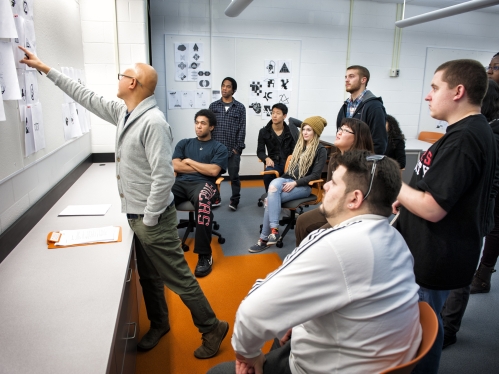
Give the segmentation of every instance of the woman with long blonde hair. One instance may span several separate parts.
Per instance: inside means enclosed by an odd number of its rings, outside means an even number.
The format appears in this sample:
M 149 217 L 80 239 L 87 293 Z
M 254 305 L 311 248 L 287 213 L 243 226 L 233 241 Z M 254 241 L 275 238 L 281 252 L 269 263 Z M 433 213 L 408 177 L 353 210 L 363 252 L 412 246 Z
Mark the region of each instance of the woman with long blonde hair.
M 326 150 L 319 142 L 319 138 L 324 128 L 327 124 L 326 120 L 318 115 L 304 120 L 301 126 L 301 134 L 294 149 L 290 163 L 287 172 L 279 178 L 274 179 L 269 186 L 261 234 L 257 243 L 249 248 L 249 251 L 253 253 L 261 252 L 277 242 L 280 236 L 278 229 L 279 227 L 279 217 L 281 210 L 281 203 L 309 196 L 311 192 L 311 188 L 308 184 L 310 181 L 320 179 L 322 171 L 326 162 L 327 154 Z

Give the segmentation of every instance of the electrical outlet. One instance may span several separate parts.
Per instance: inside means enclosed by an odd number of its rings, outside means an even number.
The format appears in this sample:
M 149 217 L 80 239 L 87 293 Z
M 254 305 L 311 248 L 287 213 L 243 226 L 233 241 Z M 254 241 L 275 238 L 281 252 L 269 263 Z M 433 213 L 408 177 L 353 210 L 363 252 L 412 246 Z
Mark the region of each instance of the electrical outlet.
M 393 68 L 391 69 L 390 70 L 390 77 L 399 77 L 400 70 L 398 69 Z

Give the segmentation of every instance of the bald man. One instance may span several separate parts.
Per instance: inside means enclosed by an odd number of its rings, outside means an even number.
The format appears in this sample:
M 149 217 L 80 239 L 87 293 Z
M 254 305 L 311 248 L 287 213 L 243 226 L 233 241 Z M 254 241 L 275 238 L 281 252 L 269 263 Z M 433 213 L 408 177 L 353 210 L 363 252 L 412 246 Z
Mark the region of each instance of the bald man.
M 46 65 L 28 50 L 20 47 L 27 55 L 21 62 L 42 72 L 70 97 L 96 115 L 117 127 L 116 144 L 116 173 L 122 211 L 127 214 L 128 222 L 133 231 L 138 269 L 148 316 L 151 327 L 138 344 L 140 350 L 151 350 L 170 329 L 163 284 L 179 295 L 184 303 L 190 310 L 194 323 L 202 335 L 202 345 L 194 351 L 195 358 L 203 359 L 215 356 L 229 329 L 228 322 L 218 320 L 196 279 L 186 263 L 177 232 L 177 219 L 172 188 L 175 181 L 172 163 L 172 135 L 170 127 L 157 105 L 154 95 L 158 75 L 153 67 L 139 62 L 118 75 L 119 82 L 117 95 L 124 103 L 104 99 L 82 85 Z

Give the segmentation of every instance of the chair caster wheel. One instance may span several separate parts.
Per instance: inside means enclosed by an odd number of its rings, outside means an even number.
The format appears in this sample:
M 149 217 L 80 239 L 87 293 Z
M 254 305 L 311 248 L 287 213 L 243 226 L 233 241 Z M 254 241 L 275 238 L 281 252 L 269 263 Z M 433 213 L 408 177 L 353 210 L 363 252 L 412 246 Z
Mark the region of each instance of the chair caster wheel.
M 258 201 L 257 205 L 259 206 L 257 207 L 262 207 L 263 206 L 263 202 L 262 201 Z
M 277 241 L 276 243 L 276 247 L 281 248 L 283 247 L 283 242 L 281 241 Z
M 218 238 L 218 243 L 223 244 L 225 243 L 225 238 L 221 237 Z
M 189 250 L 189 246 L 185 244 L 182 244 L 182 249 L 184 252 L 188 252 Z
M 219 230 L 220 226 L 218 223 L 216 223 L 213 225 L 213 229 L 215 230 Z

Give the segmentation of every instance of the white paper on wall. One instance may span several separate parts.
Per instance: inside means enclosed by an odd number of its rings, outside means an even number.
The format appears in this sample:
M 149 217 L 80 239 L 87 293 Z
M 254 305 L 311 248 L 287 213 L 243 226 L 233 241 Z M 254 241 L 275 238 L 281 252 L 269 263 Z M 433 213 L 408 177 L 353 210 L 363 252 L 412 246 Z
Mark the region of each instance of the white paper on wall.
M 34 27 L 34 23 L 32 19 L 25 19 L 24 22 L 24 47 L 29 50 L 33 53 L 36 54 L 36 40 Z M 23 64 L 26 70 L 37 70 L 33 68 L 32 68 L 25 64 Z
M 24 105 L 20 105 L 19 108 L 21 118 L 21 122 L 23 125 L 25 136 L 25 158 L 35 152 L 34 133 L 32 123 L 31 121 L 28 121 L 27 114 L 27 107 Z
M 35 71 L 26 71 L 25 74 L 25 88 L 27 103 L 29 104 L 33 104 L 39 101 L 39 95 L 37 77 L 37 72 Z
M 0 121 L 6 121 L 5 109 L 4 108 L 3 98 L 1 94 L 0 95 Z
M 62 115 L 64 134 L 64 138 L 66 142 L 72 138 L 71 133 L 71 117 L 69 105 L 68 103 L 64 103 L 66 104 L 62 104 Z
M 255 115 L 259 116 L 262 115 L 262 104 L 261 104 L 259 99 L 255 97 L 251 97 L 250 100 L 248 107 L 249 114 Z
M 202 109 L 208 109 L 210 104 L 209 91 L 203 90 L 196 90 L 195 93 L 195 108 Z
M 33 6 L 34 0 L 14 0 L 18 2 L 19 2 L 19 6 L 21 9 L 20 13 L 23 17 L 31 19 L 33 19 Z
M 167 94 L 168 98 L 167 97 L 168 104 L 168 108 L 169 110 L 176 109 L 181 109 L 182 107 L 182 94 L 181 96 L 182 91 L 173 91 L 169 90 Z
M 82 133 L 87 133 L 90 131 L 89 130 L 86 119 L 86 109 L 79 104 L 78 103 L 74 103 L 76 104 L 76 110 L 78 118 L 78 120 L 81 130 Z
M 276 64 L 277 66 L 276 60 L 266 60 L 264 61 L 265 67 L 265 77 L 268 78 L 276 78 L 277 76 L 277 70 L 276 72 L 277 67 Z
M 175 81 L 187 81 L 188 67 L 187 63 L 183 62 L 175 62 L 176 67 L 174 68 L 176 69 L 175 74 Z
M 10 0 L 0 0 L 0 38 L 17 38 L 18 36 L 11 7 Z
M 43 121 L 43 116 L 41 103 L 29 104 L 26 108 L 26 117 L 31 128 L 32 128 L 33 132 L 35 151 L 38 151 L 45 148 L 45 141 Z
M 74 102 L 69 104 L 70 114 L 71 132 L 71 136 L 72 138 L 81 136 L 83 134 L 81 128 L 79 121 L 78 114 L 76 108 L 76 102 L 75 104 Z
M 204 60 L 204 56 L 203 43 L 189 43 L 188 45 L 189 49 L 188 50 L 189 54 L 188 58 L 189 58 L 188 62 L 190 63 L 195 62 L 203 62 Z
M 186 64 L 189 62 L 188 57 L 188 43 L 174 43 L 174 47 L 175 61 L 177 63 L 183 62 Z
M 270 100 L 268 100 L 262 99 L 262 119 L 267 119 L 267 120 L 271 119 L 272 107 L 272 106 L 278 102 L 276 99 Z
M 262 88 L 265 90 L 271 90 L 278 89 L 278 84 L 276 83 L 277 79 L 275 78 L 265 78 L 264 80 L 263 78 Z
M 275 88 L 278 88 L 279 90 L 288 91 L 292 91 L 292 79 L 288 78 L 279 78 L 278 81 L 278 87 Z
M 202 63 L 197 62 L 193 62 L 188 64 L 187 81 L 196 81 L 200 78 L 199 73 L 202 69 Z
M 262 85 L 263 80 L 261 79 L 257 79 L 259 80 L 250 80 L 249 83 L 249 96 L 250 98 L 255 97 L 262 97 L 263 95 L 263 83 Z
M 212 99 L 213 101 L 217 101 L 221 99 L 221 91 L 219 90 L 212 90 Z
M 289 107 L 290 103 L 290 93 L 286 92 L 288 91 L 278 90 L 278 102 L 284 104 Z
M 3 100 L 20 100 L 21 98 L 18 79 L 14 61 L 14 57 L 11 43 L 8 41 L 6 42 L 0 41 L 0 91 L 3 96 Z
M 9 1 L 12 9 L 12 13 L 15 15 L 19 15 L 19 16 L 23 15 L 24 17 L 23 4 L 23 0 L 11 0 Z
M 26 69 L 25 65 L 19 62 L 24 56 L 24 52 L 17 47 L 20 46 L 24 46 L 24 40 L 25 42 L 24 33 L 24 18 L 19 15 L 14 16 L 14 20 L 18 36 L 17 38 L 12 38 L 11 40 L 13 48 L 14 53 L 14 57 L 16 68 L 21 69 Z
M 276 90 L 264 90 L 261 96 L 261 100 L 262 104 L 273 102 L 273 103 L 278 102 L 278 94 Z
M 277 71 L 279 78 L 290 78 L 292 74 L 292 60 L 278 60 L 277 68 L 278 70 Z
M 182 91 L 182 109 L 188 109 L 195 108 L 195 91 Z
M 25 84 L 25 73 L 26 71 L 22 69 L 16 69 L 18 79 L 19 87 L 21 98 L 18 102 L 19 102 L 19 105 L 25 105 L 27 104 L 27 100 Z

